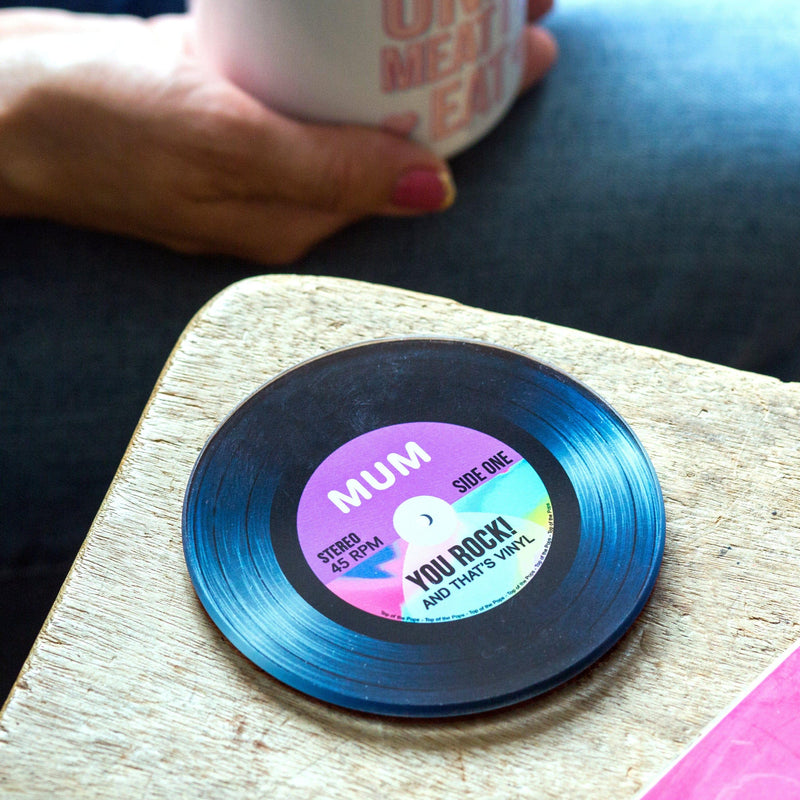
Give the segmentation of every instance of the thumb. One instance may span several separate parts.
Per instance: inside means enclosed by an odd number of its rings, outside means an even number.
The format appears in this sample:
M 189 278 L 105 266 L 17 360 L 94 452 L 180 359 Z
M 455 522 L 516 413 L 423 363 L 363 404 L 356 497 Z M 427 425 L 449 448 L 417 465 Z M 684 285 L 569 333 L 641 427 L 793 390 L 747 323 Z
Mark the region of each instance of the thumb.
M 297 129 L 291 137 L 292 147 L 285 155 L 284 168 L 287 181 L 284 187 L 289 200 L 323 211 L 354 218 L 372 214 L 394 215 L 415 214 L 445 210 L 455 200 L 455 189 L 450 169 L 444 161 L 416 143 L 394 133 L 351 125 L 314 125 L 295 123 Z

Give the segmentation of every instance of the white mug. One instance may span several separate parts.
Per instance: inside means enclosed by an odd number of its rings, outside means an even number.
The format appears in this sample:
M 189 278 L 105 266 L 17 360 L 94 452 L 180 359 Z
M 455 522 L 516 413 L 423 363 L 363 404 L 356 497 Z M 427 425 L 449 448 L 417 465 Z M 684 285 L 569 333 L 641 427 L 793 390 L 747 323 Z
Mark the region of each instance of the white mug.
M 526 0 L 191 0 L 200 55 L 224 76 L 277 111 L 306 121 L 365 124 L 409 135 L 445 158 L 465 149 L 493 128 L 511 105 L 518 90 L 524 57 L 521 38 L 526 14 Z

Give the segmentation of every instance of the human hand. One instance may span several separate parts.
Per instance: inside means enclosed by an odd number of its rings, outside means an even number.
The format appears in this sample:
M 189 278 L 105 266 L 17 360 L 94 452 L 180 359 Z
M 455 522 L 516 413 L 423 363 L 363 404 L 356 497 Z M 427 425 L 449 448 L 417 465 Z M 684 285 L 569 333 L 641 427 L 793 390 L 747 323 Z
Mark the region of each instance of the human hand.
M 556 60 L 558 52 L 557 45 L 552 35 L 536 23 L 552 10 L 555 0 L 528 0 L 528 14 L 529 24 L 525 31 L 525 61 L 521 82 L 520 93 L 524 93 L 530 89 L 545 76 Z
M 275 113 L 206 68 L 193 53 L 190 20 L 185 16 L 162 16 L 147 20 L 40 10 L 0 12 L 0 214 L 37 216 L 147 239 L 184 252 L 229 254 L 269 264 L 289 262 L 338 229 L 369 215 L 419 214 L 445 209 L 455 197 L 450 172 L 443 161 L 413 142 L 392 134 L 354 126 L 306 125 Z M 556 53 L 551 38 L 533 27 L 529 31 L 524 86 L 531 85 L 547 71 Z M 530 0 L 532 19 L 549 9 L 550 0 Z

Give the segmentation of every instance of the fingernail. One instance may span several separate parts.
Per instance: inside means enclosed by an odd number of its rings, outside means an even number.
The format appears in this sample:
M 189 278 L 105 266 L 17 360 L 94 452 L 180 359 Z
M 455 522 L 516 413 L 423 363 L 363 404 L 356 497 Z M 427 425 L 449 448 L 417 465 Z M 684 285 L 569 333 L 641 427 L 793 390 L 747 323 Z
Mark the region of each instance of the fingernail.
M 455 199 L 455 187 L 451 176 L 448 170 L 421 167 L 411 169 L 400 176 L 392 193 L 391 200 L 394 205 L 401 208 L 417 211 L 441 211 L 452 205 Z

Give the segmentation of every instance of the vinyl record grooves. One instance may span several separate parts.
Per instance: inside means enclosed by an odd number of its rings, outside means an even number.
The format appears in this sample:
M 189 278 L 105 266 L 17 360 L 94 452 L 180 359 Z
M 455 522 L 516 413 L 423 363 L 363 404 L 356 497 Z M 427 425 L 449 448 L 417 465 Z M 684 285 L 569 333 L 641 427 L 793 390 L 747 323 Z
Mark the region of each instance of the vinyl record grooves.
M 664 545 L 664 507 L 656 475 L 637 438 L 620 417 L 589 389 L 550 367 L 514 351 L 471 341 L 411 338 L 375 341 L 331 352 L 281 374 L 242 403 L 209 439 L 196 464 L 185 496 L 183 534 L 186 562 L 199 599 L 225 636 L 249 659 L 279 680 L 314 697 L 349 708 L 389 715 L 438 717 L 483 711 L 528 699 L 572 677 L 609 649 L 623 634 L 644 606 L 657 576 Z

